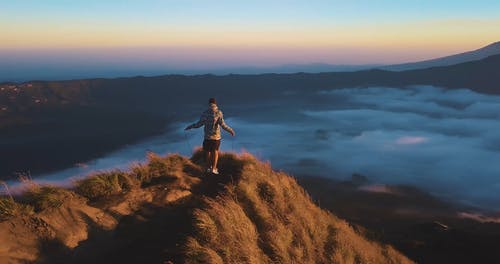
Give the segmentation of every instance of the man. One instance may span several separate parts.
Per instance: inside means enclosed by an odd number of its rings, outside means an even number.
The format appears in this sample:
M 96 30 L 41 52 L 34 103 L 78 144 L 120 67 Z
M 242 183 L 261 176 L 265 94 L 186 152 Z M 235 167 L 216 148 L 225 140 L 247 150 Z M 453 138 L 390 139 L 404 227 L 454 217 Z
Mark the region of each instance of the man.
M 204 125 L 204 133 L 203 150 L 205 151 L 205 155 L 208 168 L 207 167 L 207 172 L 215 174 L 219 174 L 217 167 L 218 157 L 218 151 L 220 146 L 221 134 L 220 127 L 229 132 L 233 137 L 235 134 L 234 130 L 227 125 L 226 124 L 223 118 L 223 113 L 218 108 L 215 98 L 209 98 L 209 108 L 203 112 L 198 122 L 192 124 L 184 129 L 187 130 L 194 128 L 198 128 Z

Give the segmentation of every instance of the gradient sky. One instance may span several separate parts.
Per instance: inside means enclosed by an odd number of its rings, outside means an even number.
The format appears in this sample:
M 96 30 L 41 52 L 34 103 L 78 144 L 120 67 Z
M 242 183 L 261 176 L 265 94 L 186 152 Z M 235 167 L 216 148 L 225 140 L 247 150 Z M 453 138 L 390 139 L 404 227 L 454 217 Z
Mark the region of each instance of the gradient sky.
M 131 1 L 25 0 L 14 1 L 0 0 L 0 58 L 12 64 L 36 61 L 38 66 L 49 65 L 95 66 L 110 67 L 126 63 L 136 62 L 140 67 L 178 69 L 245 66 L 265 66 L 295 63 L 366 64 L 393 63 L 421 60 L 479 48 L 500 39 L 500 1 L 390 1 L 386 0 L 372 1 L 363 0 L 343 1 L 268 1 L 256 0 L 252 1 L 200 0 Z

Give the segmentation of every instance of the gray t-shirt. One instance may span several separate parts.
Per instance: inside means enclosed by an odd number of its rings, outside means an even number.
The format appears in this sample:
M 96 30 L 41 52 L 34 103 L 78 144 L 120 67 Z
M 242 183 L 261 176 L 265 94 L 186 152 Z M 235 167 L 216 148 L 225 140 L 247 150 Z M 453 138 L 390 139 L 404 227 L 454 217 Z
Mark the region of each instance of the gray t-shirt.
M 221 140 L 221 134 L 220 127 L 229 132 L 230 133 L 234 133 L 233 129 L 226 124 L 223 117 L 223 113 L 218 108 L 216 104 L 211 104 L 209 108 L 201 114 L 199 121 L 189 126 L 192 128 L 198 128 L 204 125 L 204 138 L 211 140 Z

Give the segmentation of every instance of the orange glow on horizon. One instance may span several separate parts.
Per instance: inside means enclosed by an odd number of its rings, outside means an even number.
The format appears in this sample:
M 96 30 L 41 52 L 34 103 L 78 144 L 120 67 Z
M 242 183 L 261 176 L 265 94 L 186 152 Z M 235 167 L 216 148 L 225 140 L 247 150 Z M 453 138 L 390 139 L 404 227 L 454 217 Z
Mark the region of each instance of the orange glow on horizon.
M 0 25 L 0 33 L 3 37 L 0 42 L 0 49 L 86 48 L 152 47 L 179 47 L 210 50 L 225 49 L 244 52 L 250 50 L 279 50 L 302 51 L 310 54 L 339 50 L 352 50 L 379 53 L 395 51 L 401 56 L 400 61 L 423 59 L 476 49 L 500 39 L 500 19 L 488 20 L 443 20 L 407 22 L 398 24 L 346 25 L 305 25 L 300 27 L 283 25 L 226 25 L 196 26 L 188 25 L 174 28 L 158 25 L 141 26 L 137 25 L 125 26 L 118 24 L 110 24 L 103 26 L 90 23 L 76 23 L 60 24 L 48 22 L 35 25 L 21 22 L 14 28 Z M 391 60 L 397 62 L 397 57 Z

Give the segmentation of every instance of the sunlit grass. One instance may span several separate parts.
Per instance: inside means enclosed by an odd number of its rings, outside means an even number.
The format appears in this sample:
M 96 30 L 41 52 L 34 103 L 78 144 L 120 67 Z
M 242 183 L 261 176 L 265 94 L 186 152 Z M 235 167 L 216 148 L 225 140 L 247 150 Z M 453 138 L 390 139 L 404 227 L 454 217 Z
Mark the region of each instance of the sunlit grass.
M 121 171 L 115 170 L 116 171 L 102 172 L 98 173 L 81 180 L 76 183 L 75 191 L 79 194 L 83 196 L 92 200 L 122 193 L 132 189 L 139 184 L 138 180 L 133 177 L 129 174 Z
M 157 180 L 167 179 L 166 183 L 175 188 L 184 188 L 200 182 L 198 177 L 203 178 L 206 186 L 199 189 L 209 191 L 224 182 L 224 186 L 213 195 L 202 192 L 197 194 L 191 201 L 193 220 L 193 229 L 183 245 L 186 263 L 412 263 L 408 259 L 392 248 L 367 239 L 353 229 L 349 224 L 315 205 L 305 190 L 299 186 L 295 179 L 284 173 L 274 171 L 269 163 L 262 162 L 249 154 L 220 153 L 220 176 L 205 175 L 201 169 L 202 159 L 202 151 L 197 151 L 190 160 L 179 155 L 159 156 L 155 154 L 149 154 L 147 163 L 134 165 L 129 171 L 116 170 L 96 173 L 76 182 L 73 190 L 53 186 L 39 185 L 28 178 L 24 180 L 25 190 L 16 200 L 10 195 L 0 197 L 0 221 L 6 220 L 64 206 L 67 201 L 82 196 L 92 201 L 109 198 L 140 188 L 146 189 L 152 185 L 165 182 Z M 8 191 L 8 185 L 3 188 Z
M 347 223 L 315 205 L 303 188 L 298 185 L 295 179 L 283 173 L 273 171 L 270 165 L 259 161 L 249 154 L 237 156 L 230 154 L 221 156 L 224 165 L 220 168 L 227 168 L 231 166 L 241 165 L 239 179 L 226 187 L 227 192 L 215 198 L 204 199 L 205 206 L 194 211 L 195 234 L 187 240 L 186 251 L 188 259 L 187 263 L 410 263 L 412 262 L 392 248 L 368 240 L 357 233 Z
M 74 193 L 72 191 L 59 187 L 53 186 L 31 185 L 23 194 L 21 198 L 23 202 L 33 207 L 36 212 L 42 211 L 51 208 L 57 208 L 64 204 L 64 202 L 74 197 Z
M 8 185 L 4 182 L 0 180 L 0 186 L 1 184 L 7 194 L 4 196 L 0 196 L 0 221 L 8 220 L 8 219 L 22 216 L 31 215 L 34 211 L 32 206 L 16 202 L 10 193 Z

